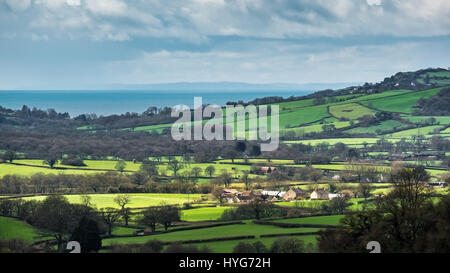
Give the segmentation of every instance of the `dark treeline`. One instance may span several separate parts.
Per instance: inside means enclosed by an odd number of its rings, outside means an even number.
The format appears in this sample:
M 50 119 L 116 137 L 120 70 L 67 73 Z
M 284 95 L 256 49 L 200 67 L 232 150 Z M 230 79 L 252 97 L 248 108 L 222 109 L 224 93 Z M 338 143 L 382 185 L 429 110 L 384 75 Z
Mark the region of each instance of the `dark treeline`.
M 61 174 L 57 175 L 49 174 L 36 174 L 30 177 L 14 175 L 6 175 L 0 179 L 0 194 L 70 194 L 93 193 L 206 193 L 210 193 L 213 187 L 211 183 L 203 183 L 198 185 L 194 182 L 184 181 L 180 178 L 171 183 L 167 182 L 156 182 L 151 179 L 145 179 L 143 183 L 137 180 L 136 176 L 140 176 L 140 172 L 130 175 L 125 175 L 115 172 L 101 173 L 93 175 L 67 175 Z
M 422 98 L 417 102 L 416 109 L 414 113 L 416 115 L 427 115 L 450 116 L 450 87 L 448 87 L 443 89 L 435 96 L 428 98 Z
M 229 141 L 189 141 L 177 142 L 168 137 L 156 135 L 150 137 L 148 133 L 142 132 L 110 131 L 99 131 L 95 133 L 86 132 L 61 128 L 56 129 L 41 127 L 39 129 L 25 128 L 16 128 L 12 126 L 2 126 L 0 132 L 0 150 L 10 150 L 25 153 L 27 157 L 36 158 L 44 158 L 50 155 L 55 155 L 61 159 L 63 154 L 85 157 L 89 156 L 93 159 L 103 158 L 110 156 L 117 157 L 128 160 L 142 160 L 151 156 L 164 156 L 190 154 L 194 152 L 199 153 L 206 151 L 215 158 L 223 151 L 230 149 L 235 145 L 235 142 Z
M 72 118 L 70 116 L 67 112 L 63 113 L 59 113 L 52 109 L 45 110 L 34 108 L 31 109 L 25 105 L 19 110 L 13 110 L 0 106 L 0 124 L 4 124 L 18 126 L 52 126 L 57 128 L 58 124 L 65 124 L 65 127 L 77 127 L 90 125 L 102 129 L 133 128 L 137 126 L 166 123 L 170 123 L 176 120 L 176 119 L 170 117 L 171 111 L 170 107 L 159 108 L 155 107 L 150 107 L 141 114 L 128 112 L 120 115 L 98 116 L 95 114 L 82 114 Z

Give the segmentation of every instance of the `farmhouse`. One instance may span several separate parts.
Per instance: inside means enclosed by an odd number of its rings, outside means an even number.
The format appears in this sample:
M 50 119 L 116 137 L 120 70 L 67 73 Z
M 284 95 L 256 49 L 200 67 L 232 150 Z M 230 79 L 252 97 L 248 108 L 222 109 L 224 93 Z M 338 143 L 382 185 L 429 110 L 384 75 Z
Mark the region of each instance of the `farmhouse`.
M 287 192 L 283 191 L 271 191 L 263 190 L 261 193 L 261 195 L 265 195 L 269 197 L 280 197 L 280 198 Z
M 264 173 L 270 173 L 276 170 L 278 168 L 272 167 L 261 167 L 260 170 Z
M 303 190 L 299 188 L 292 188 L 283 195 L 283 199 L 286 200 L 292 200 L 300 198 L 303 198 L 306 194 L 307 193 Z
M 256 199 L 259 195 L 251 191 L 243 191 L 245 192 L 240 192 L 236 195 L 237 201 L 238 202 L 247 203 L 252 201 Z
M 236 202 L 236 196 L 239 192 L 237 190 L 233 189 L 224 189 L 222 193 L 222 196 L 224 200 L 228 203 L 232 203 Z
M 412 154 L 408 154 L 405 153 L 401 154 L 393 154 L 389 156 L 389 160 L 392 161 L 400 160 L 403 161 L 409 160 L 413 160 L 414 158 Z
M 345 197 L 345 195 L 343 194 L 334 194 L 330 193 L 328 196 L 329 199 L 331 200 L 338 197 L 341 198 Z
M 234 189 L 223 189 L 223 194 L 226 195 L 234 195 L 238 193 L 238 191 Z
M 329 193 L 323 189 L 316 189 L 311 193 L 310 198 L 312 200 L 325 200 L 329 199 Z
M 449 185 L 445 182 L 430 182 L 429 184 L 428 182 L 428 187 L 439 187 L 443 188 L 448 186 Z

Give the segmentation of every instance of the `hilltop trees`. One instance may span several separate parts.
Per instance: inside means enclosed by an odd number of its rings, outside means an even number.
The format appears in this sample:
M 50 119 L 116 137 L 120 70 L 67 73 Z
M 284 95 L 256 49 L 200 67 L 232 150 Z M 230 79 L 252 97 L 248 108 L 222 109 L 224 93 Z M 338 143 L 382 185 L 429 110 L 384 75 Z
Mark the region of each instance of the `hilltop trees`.
M 427 98 L 423 98 L 419 99 L 419 100 L 415 106 L 416 110 L 414 112 L 415 115 L 438 116 L 450 116 L 450 111 L 449 107 L 450 103 L 450 87 L 446 87 L 439 91 L 437 95 Z

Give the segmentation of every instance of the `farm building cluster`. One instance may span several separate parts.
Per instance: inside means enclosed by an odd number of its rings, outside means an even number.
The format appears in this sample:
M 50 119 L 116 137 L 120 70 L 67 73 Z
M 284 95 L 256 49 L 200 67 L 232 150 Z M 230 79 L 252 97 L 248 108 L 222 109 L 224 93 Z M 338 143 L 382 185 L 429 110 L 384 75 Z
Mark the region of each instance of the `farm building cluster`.
M 270 191 L 266 190 L 260 191 L 240 191 L 233 189 L 224 189 L 222 195 L 223 200 L 227 203 L 246 203 L 251 202 L 256 200 L 271 201 L 291 201 L 300 199 L 321 200 L 331 200 L 338 197 L 345 197 L 345 194 L 336 194 L 330 193 L 323 189 L 315 189 L 313 192 L 309 193 L 306 191 L 299 188 L 292 188 L 287 191 Z

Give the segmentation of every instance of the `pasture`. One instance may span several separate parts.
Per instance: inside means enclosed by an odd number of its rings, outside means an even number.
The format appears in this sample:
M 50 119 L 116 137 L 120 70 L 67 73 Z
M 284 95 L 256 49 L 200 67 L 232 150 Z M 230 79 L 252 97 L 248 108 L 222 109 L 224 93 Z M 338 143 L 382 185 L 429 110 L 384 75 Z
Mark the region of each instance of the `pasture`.
M 33 227 L 22 221 L 12 218 L 4 217 L 0 216 L 0 240 L 9 239 L 22 239 L 26 242 L 31 243 L 40 240 L 45 239 L 39 232 L 36 228 Z
M 365 98 L 365 100 L 362 100 L 361 103 L 369 107 L 377 108 L 378 110 L 395 112 L 411 114 L 413 111 L 413 107 L 417 102 L 421 98 L 427 98 L 436 94 L 442 89 L 437 87 L 436 89 L 432 89 L 423 91 L 411 92 L 406 93 L 395 96 L 378 98 L 376 99 Z
M 439 129 L 443 127 L 440 125 L 432 125 L 434 126 L 419 127 L 421 128 L 414 129 L 410 129 L 397 132 L 390 134 L 384 135 L 391 138 L 409 138 L 413 136 L 423 135 L 427 135 L 431 134 L 437 129 Z
M 375 113 L 376 112 L 359 104 L 355 103 L 350 103 L 348 104 L 344 104 L 340 105 L 330 106 L 329 110 L 332 115 L 337 118 L 343 118 L 352 120 L 357 119 L 366 115 L 374 115 Z
M 338 121 L 336 122 L 324 124 L 317 124 L 306 126 L 299 127 L 295 128 L 288 128 L 280 130 L 280 135 L 283 136 L 287 135 L 289 133 L 294 133 L 296 137 L 301 136 L 305 134 L 315 132 L 322 132 L 323 130 L 323 126 L 326 125 L 334 125 L 336 129 L 339 129 L 347 127 L 351 125 L 349 121 Z
M 288 219 L 274 220 L 273 222 L 281 223 L 302 224 L 310 224 L 331 225 L 338 225 L 340 221 L 344 216 L 345 215 L 331 215 L 329 216 L 319 216 L 313 217 L 293 218 Z
M 113 238 L 104 239 L 101 244 L 105 245 L 131 243 L 144 243 L 150 240 L 154 239 L 166 242 L 171 242 L 189 240 L 209 239 L 214 238 L 219 238 L 239 236 L 254 235 L 258 238 L 260 235 L 269 234 L 285 234 L 301 232 L 315 232 L 319 230 L 318 228 L 283 228 L 274 226 L 253 224 L 249 220 L 244 223 L 224 226 L 204 228 L 199 229 L 176 231 L 167 233 L 143 236 L 139 237 Z
M 139 208 L 153 206 L 158 206 L 162 204 L 181 205 L 188 202 L 192 202 L 201 198 L 201 194 L 167 194 L 145 193 L 134 193 L 129 195 L 131 198 L 131 203 L 126 207 L 133 208 Z M 115 198 L 120 194 L 89 194 L 91 201 L 98 209 L 103 208 L 109 207 L 116 208 L 120 207 L 114 202 L 114 198 Z M 82 202 L 81 195 L 65 195 L 69 202 L 79 204 Z M 46 196 L 35 196 L 31 197 L 25 197 L 22 199 L 29 200 L 36 200 L 40 201 L 46 198 Z
M 404 124 L 398 121 L 394 120 L 387 120 L 389 121 L 384 121 L 377 125 L 375 125 L 367 127 L 358 127 L 351 129 L 345 131 L 345 132 L 350 133 L 374 133 L 378 134 L 378 132 L 383 132 L 381 131 L 389 130 L 396 127 L 404 126 Z
M 29 177 L 35 174 L 41 173 L 44 174 L 55 174 L 53 175 L 63 174 L 82 175 L 99 173 L 103 171 L 96 171 L 77 169 L 68 169 L 64 170 L 58 169 L 51 169 L 43 167 L 38 167 L 18 165 L 10 164 L 6 163 L 2 163 L 0 166 L 0 177 L 3 177 L 5 175 L 16 175 L 25 176 Z
M 190 244 L 199 247 L 207 246 L 213 253 L 232 253 L 235 246 L 241 242 L 248 243 L 254 243 L 258 241 L 262 243 L 269 249 L 275 240 L 279 239 L 281 237 L 263 237 L 265 238 L 250 239 L 232 240 L 213 242 L 202 243 Z M 315 235 L 305 235 L 301 236 L 289 236 L 289 238 L 296 238 L 304 242 L 305 248 L 308 244 L 312 245 L 314 249 L 312 250 L 314 253 L 317 243 L 317 239 Z
M 221 216 L 224 211 L 231 208 L 223 206 L 221 207 L 205 207 L 192 209 L 188 209 L 182 210 L 182 215 L 181 220 L 186 221 L 194 222 L 197 221 L 207 221 L 218 220 Z

